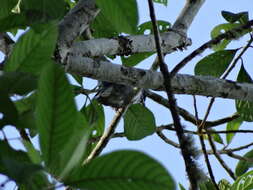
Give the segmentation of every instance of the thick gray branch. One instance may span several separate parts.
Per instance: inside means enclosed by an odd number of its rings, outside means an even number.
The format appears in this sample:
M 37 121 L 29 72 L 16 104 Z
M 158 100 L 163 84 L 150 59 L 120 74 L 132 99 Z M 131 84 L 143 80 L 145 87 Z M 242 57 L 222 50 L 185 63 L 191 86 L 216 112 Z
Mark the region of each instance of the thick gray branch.
M 135 86 L 141 88 L 157 90 L 164 90 L 163 79 L 162 74 L 158 72 L 147 70 L 130 67 L 126 67 L 121 65 L 111 63 L 107 61 L 103 61 L 80 56 L 78 55 L 69 54 L 67 61 L 68 68 L 66 68 L 68 72 L 76 73 L 84 77 L 89 77 L 94 79 L 132 86 Z M 173 78 L 172 82 L 172 86 L 174 93 L 178 94 L 182 94 L 201 95 L 206 96 L 226 98 L 233 99 L 248 100 L 253 101 L 253 85 L 246 83 L 237 83 L 232 81 L 219 79 L 213 77 L 205 76 L 195 76 L 178 74 Z
M 206 0 L 187 0 L 187 1 L 183 9 L 177 19 L 172 28 L 177 31 L 179 31 L 183 33 L 187 33 L 187 31 L 189 28 L 195 17 L 202 5 L 205 1 Z
M 72 9 L 70 11 L 63 19 L 59 24 L 59 29 L 58 46 L 60 55 L 62 60 L 64 59 L 68 51 L 68 49 L 72 44 L 76 37 L 83 33 L 89 26 L 90 22 L 95 18 L 99 11 L 96 7 L 95 2 L 95 0 L 79 0 L 76 6 Z
M 106 38 L 95 39 L 84 41 L 74 43 L 70 51 L 76 54 L 83 55 L 83 56 L 92 57 L 106 55 L 129 55 L 134 53 L 149 52 L 156 52 L 154 37 L 153 35 L 136 35 L 134 36 L 129 36 L 113 38 L 110 39 Z M 161 46 L 164 53 L 170 53 L 178 48 L 181 48 L 186 46 L 191 45 L 191 40 L 186 38 L 185 36 L 175 31 L 169 31 L 161 35 Z

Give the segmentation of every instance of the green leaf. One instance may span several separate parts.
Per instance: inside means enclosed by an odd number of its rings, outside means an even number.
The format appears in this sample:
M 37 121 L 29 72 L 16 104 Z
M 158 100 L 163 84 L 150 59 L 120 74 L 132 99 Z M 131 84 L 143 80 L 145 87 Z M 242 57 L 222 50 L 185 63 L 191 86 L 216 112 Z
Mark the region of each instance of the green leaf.
M 67 145 L 64 150 L 60 154 L 62 161 L 61 160 L 64 169 L 61 173 L 61 174 L 60 178 L 64 178 L 68 175 L 70 171 L 77 167 L 79 168 L 81 164 L 84 160 L 86 156 L 86 147 L 90 134 L 90 126 L 88 129 L 88 122 L 87 122 L 85 117 L 79 112 L 78 111 L 76 124 L 74 130 L 72 134 L 72 138 L 69 140 Z
M 253 188 L 253 171 L 250 171 L 237 178 L 233 185 L 232 186 L 230 190 L 252 190 Z
M 79 75 L 75 74 L 72 73 L 71 76 L 75 79 L 77 83 L 81 86 L 83 85 L 83 77 Z
M 145 137 L 154 133 L 156 128 L 155 119 L 153 113 L 147 108 L 140 104 L 134 104 L 129 107 L 125 115 L 124 116 L 124 132 L 128 140 L 139 140 Z
M 18 119 L 18 113 L 16 109 L 14 104 L 6 93 L 0 91 L 0 113 L 3 114 L 3 118 L 1 119 L 0 120 L 0 129 L 4 126 L 9 124 L 10 125 L 16 125 L 16 123 Z
M 32 164 L 29 158 L 25 152 L 21 151 L 17 151 L 11 148 L 7 142 L 0 141 L 0 173 L 6 175 L 16 182 L 19 186 L 23 186 L 30 190 L 35 190 L 42 189 L 49 186 L 50 185 L 44 173 L 40 172 L 42 168 L 38 165 Z
M 253 102 L 240 100 L 236 100 L 235 103 L 236 103 L 236 107 L 237 111 L 240 115 L 241 118 L 245 121 L 253 121 Z M 237 78 L 237 82 L 241 82 L 240 83 L 244 82 L 248 83 L 252 83 L 252 80 L 250 76 L 247 72 L 242 64 Z
M 0 13 L 0 19 L 3 18 L 4 18 L 11 14 L 11 11 L 17 3 L 19 1 L 17 0 L 1 0 Z
M 27 153 L 32 162 L 36 164 L 40 164 L 41 162 L 41 156 L 39 151 L 35 149 L 35 148 L 32 143 L 26 140 L 23 140 L 22 142 L 27 151 Z
M 21 2 L 21 11 L 23 10 L 27 14 L 32 14 L 32 13 L 36 14 L 36 13 L 41 15 L 41 19 L 43 19 L 46 21 L 57 19 L 59 19 L 63 17 L 67 7 L 66 6 L 65 0 L 43 0 L 39 1 L 35 0 L 26 0 Z M 29 15 L 31 16 L 33 15 Z
M 139 53 L 128 56 L 121 56 L 121 60 L 123 64 L 123 65 L 131 67 L 135 66 L 142 61 L 146 59 L 155 53 L 143 52 L 145 53 Z
M 84 114 L 88 121 L 90 128 L 92 128 L 93 132 L 92 133 L 93 137 L 101 136 L 103 134 L 105 125 L 105 118 L 103 106 L 100 104 L 95 100 L 93 100 L 87 107 L 83 107 L 81 110 L 82 113 Z
M 199 189 L 202 190 L 216 190 L 216 187 L 215 186 L 210 179 L 208 180 L 203 182 L 199 184 Z
M 74 97 L 72 89 L 62 68 L 56 64 L 47 65 L 42 72 L 39 81 L 37 99 L 36 118 L 39 134 L 40 146 L 42 153 L 42 157 L 50 172 L 57 176 L 65 177 L 74 165 L 76 161 L 77 150 L 80 157 L 84 154 L 87 134 L 88 134 L 86 120 L 78 114 L 74 100 Z
M 159 3 L 164 5 L 167 6 L 168 2 L 167 0 L 152 0 L 156 3 Z
M 175 185 L 173 179 L 163 166 L 153 159 L 146 155 L 142 153 L 134 151 L 126 151 L 118 151 L 98 157 L 83 167 L 79 167 L 78 170 L 65 181 L 65 184 L 77 188 L 99 190 L 111 190 L 126 189 L 137 190 L 141 189 L 150 190 L 171 190 L 175 189 Z
M 57 26 L 54 24 L 48 24 L 43 26 L 44 30 L 37 32 L 31 29 L 27 32 L 19 39 L 14 48 L 13 51 L 4 68 L 6 72 L 7 71 L 17 71 L 17 70 L 25 72 L 30 72 L 34 74 L 39 74 L 45 64 L 51 63 L 51 57 L 54 51 L 57 38 Z
M 145 53 L 132 54 L 134 55 L 126 56 L 121 56 L 121 58 L 123 65 L 128 66 L 135 66 L 142 61 L 154 54 L 155 53 L 149 52 L 143 52 Z M 137 29 L 137 34 L 146 34 L 147 30 L 149 33 L 153 33 L 153 29 L 152 22 L 150 21 L 146 22 L 145 22 L 139 25 Z M 161 20 L 159 20 L 157 21 L 158 27 L 160 32 L 167 32 L 171 25 L 169 22 Z
M 183 185 L 179 183 L 179 186 L 180 190 L 186 190 Z
M 137 29 L 137 34 L 147 34 L 148 31 L 148 34 L 152 34 L 154 33 L 153 28 L 152 22 L 150 21 L 146 22 L 145 22 L 139 25 Z M 163 20 L 157 20 L 157 22 L 158 28 L 161 33 L 166 32 L 171 28 L 171 23 L 168 22 Z
M 22 3 L 18 4 L 17 2 L 19 2 L 15 0 L 10 0 L 10 4 L 8 1 L 8 5 L 3 6 L 5 9 L 2 14 L 2 16 L 0 12 L 0 30 L 1 32 L 10 31 L 14 29 L 24 29 L 28 26 L 32 26 L 35 24 L 39 24 L 46 23 L 50 21 L 59 19 L 63 17 L 67 10 L 67 2 L 66 4 L 64 0 L 43 0 L 39 1 L 35 0 L 30 0 L 20 1 Z M 1 13 L 1 9 L 0 7 L 0 11 Z M 2 0 L 5 1 L 7 0 Z
M 236 13 L 237 14 L 227 11 L 222 11 L 222 13 L 221 11 L 222 15 L 228 22 L 233 23 L 237 22 L 237 21 L 242 24 L 246 24 L 244 23 L 248 22 L 249 19 L 248 12 L 244 12 Z
M 195 75 L 207 75 L 216 77 L 220 77 L 225 71 L 226 70 L 233 59 L 238 49 L 233 49 L 235 50 L 223 50 L 215 52 L 205 57 L 198 62 L 195 67 Z
M 4 74 L 0 76 L 0 91 L 5 92 L 9 94 L 13 94 L 24 95 L 34 90 L 37 86 L 37 78 L 32 75 L 28 73 L 14 72 L 5 72 Z
M 240 160 L 237 165 L 236 168 L 235 172 L 237 176 L 241 176 L 242 175 L 246 172 L 247 172 L 249 168 L 253 167 L 253 163 L 252 162 L 248 162 L 246 161 Z M 242 157 L 248 158 L 252 160 L 253 160 L 253 150 L 252 150 L 248 152 Z
M 241 125 L 243 122 L 243 121 L 240 117 L 227 123 L 226 131 L 227 129 L 227 131 L 232 130 L 238 130 Z M 226 137 L 227 144 L 230 144 L 232 140 L 236 133 L 228 133 L 227 132 Z
M 214 28 L 211 32 L 211 37 L 212 39 L 225 32 L 227 32 L 227 31 L 237 27 L 241 25 L 242 24 L 235 23 L 231 24 L 233 23 L 225 23 L 227 24 L 222 24 L 218 25 L 215 27 Z M 213 46 L 212 48 L 215 52 L 216 51 L 224 50 L 231 41 L 232 40 L 223 39 L 225 40 L 223 40 L 218 44 Z M 244 32 L 236 34 L 238 37 L 238 39 L 241 35 L 242 36 L 248 32 Z
M 214 141 L 220 143 L 220 144 L 224 144 L 223 141 L 223 140 L 220 135 L 216 133 L 217 134 L 212 134 L 212 137 Z M 212 130 L 210 131 L 214 131 L 216 130 Z
M 219 181 L 218 186 L 220 190 L 230 190 L 231 188 L 231 184 L 225 179 L 223 179 Z
M 110 37 L 118 35 L 120 33 L 126 33 L 131 34 L 135 33 L 137 29 L 138 19 L 138 12 L 136 0 L 121 1 L 115 0 L 96 0 L 96 2 L 98 6 L 101 10 L 99 14 L 96 18 L 92 26 L 95 32 L 94 31 L 94 36 L 97 37 Z

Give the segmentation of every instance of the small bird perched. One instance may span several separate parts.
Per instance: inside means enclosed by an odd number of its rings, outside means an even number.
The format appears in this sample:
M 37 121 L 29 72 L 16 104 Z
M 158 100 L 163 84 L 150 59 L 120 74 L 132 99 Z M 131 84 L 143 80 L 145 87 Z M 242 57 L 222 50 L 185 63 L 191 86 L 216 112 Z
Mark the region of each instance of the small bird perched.
M 127 106 L 128 104 L 139 103 L 143 103 L 144 99 L 143 90 L 139 90 L 139 89 L 135 87 L 118 84 L 103 81 L 99 81 L 98 87 L 98 91 L 94 98 L 100 103 L 117 109 L 120 108 Z

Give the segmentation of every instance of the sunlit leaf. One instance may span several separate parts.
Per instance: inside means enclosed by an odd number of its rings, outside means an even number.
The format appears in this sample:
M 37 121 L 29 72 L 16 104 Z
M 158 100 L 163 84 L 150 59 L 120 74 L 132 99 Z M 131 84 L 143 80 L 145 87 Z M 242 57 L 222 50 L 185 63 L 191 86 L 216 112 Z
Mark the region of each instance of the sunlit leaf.
M 233 185 L 232 186 L 230 190 L 249 190 L 253 189 L 253 171 L 250 171 L 237 178 Z
M 230 30 L 239 26 L 241 26 L 241 24 L 235 23 L 227 23 L 225 24 L 221 24 L 215 27 L 211 32 L 211 37 L 212 39 L 223 33 L 224 33 Z M 231 41 L 232 40 L 223 39 L 225 40 L 222 40 L 219 44 L 212 46 L 213 50 L 217 51 L 224 50 Z M 248 33 L 249 31 L 250 30 L 246 30 L 241 33 L 234 33 L 234 35 L 238 38 Z

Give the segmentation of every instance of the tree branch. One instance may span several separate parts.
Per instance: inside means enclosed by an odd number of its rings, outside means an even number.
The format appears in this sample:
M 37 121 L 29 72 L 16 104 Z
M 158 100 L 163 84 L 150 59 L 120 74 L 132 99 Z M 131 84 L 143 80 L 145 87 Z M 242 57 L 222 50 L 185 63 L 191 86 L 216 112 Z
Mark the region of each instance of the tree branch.
M 214 127 L 228 122 L 238 118 L 240 114 L 236 113 L 232 115 L 231 116 L 216 120 L 212 121 L 206 121 L 204 125 L 208 128 Z M 170 107 L 167 100 L 163 97 L 155 93 L 148 90 L 146 90 L 145 93 L 146 96 L 152 100 L 166 107 L 166 108 L 170 108 Z M 186 110 L 178 106 L 178 111 L 180 115 L 181 116 L 187 121 L 188 121 L 195 125 L 198 123 L 200 123 L 203 121 L 200 119 L 196 119 L 196 117 Z
M 145 35 L 125 36 L 121 36 L 113 38 L 107 39 L 109 38 L 91 39 L 93 40 L 82 41 L 74 43 L 70 50 L 70 53 L 89 57 L 93 57 L 107 55 L 130 55 L 135 53 L 148 52 L 156 52 L 155 46 L 154 35 L 150 35 Z M 171 31 L 163 33 L 161 37 L 162 37 L 162 42 L 161 46 L 164 53 L 170 53 L 177 50 L 179 48 L 183 48 L 187 46 L 191 45 L 191 40 L 182 35 L 178 31 L 171 30 Z
M 153 71 L 142 69 L 130 67 L 126 67 L 121 65 L 111 63 L 107 61 L 92 59 L 87 57 L 77 56 L 69 54 L 67 62 L 68 63 L 66 69 L 69 72 L 75 73 L 80 75 L 80 76 L 92 78 L 98 80 L 104 81 L 131 86 L 135 86 L 140 88 L 149 89 L 160 90 L 164 90 L 163 81 L 163 77 L 161 73 Z M 232 99 L 236 99 L 253 101 L 253 85 L 248 83 L 237 83 L 229 80 L 225 80 L 219 79 L 209 76 L 196 76 L 177 74 L 172 80 L 172 88 L 174 93 L 179 94 L 188 94 L 227 98 Z
M 69 12 L 63 19 L 59 24 L 59 33 L 58 42 L 57 42 L 60 59 L 62 61 L 64 60 L 70 47 L 75 39 L 79 36 L 88 28 L 91 21 L 95 18 L 99 11 L 96 7 L 95 2 L 94 0 L 79 0 L 75 7 L 70 10 Z
M 187 1 L 183 9 L 177 19 L 172 28 L 175 30 L 185 33 L 187 33 L 187 31 L 192 22 L 202 5 L 205 1 L 206 0 L 187 0 Z

